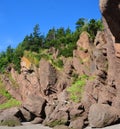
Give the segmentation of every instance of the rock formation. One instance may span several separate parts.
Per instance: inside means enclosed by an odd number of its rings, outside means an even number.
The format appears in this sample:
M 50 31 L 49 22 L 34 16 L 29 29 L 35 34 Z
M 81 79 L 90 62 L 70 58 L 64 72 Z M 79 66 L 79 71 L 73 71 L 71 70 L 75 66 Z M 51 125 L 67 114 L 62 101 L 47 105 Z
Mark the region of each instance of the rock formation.
M 57 125 L 63 125 L 64 128 L 69 128 L 82 129 L 89 125 L 92 127 L 102 127 L 106 126 L 120 122 L 120 58 L 120 34 L 120 20 L 119 16 L 120 10 L 120 4 L 119 0 L 100 0 L 100 7 L 103 18 L 103 22 L 105 30 L 97 33 L 94 43 L 90 42 L 89 36 L 85 31 L 81 34 L 77 43 L 77 49 L 73 51 L 73 58 L 62 58 L 63 64 L 63 70 L 58 70 L 49 60 L 42 58 L 39 63 L 39 67 L 35 67 L 27 58 L 23 57 L 21 64 L 21 72 L 19 75 L 12 67 L 9 73 L 13 80 L 6 74 L 1 76 L 2 81 L 5 85 L 7 91 L 15 98 L 21 101 L 22 103 L 21 107 L 17 108 L 16 112 L 10 114 L 21 121 L 30 121 L 33 123 L 41 123 L 53 127 Z M 76 78 L 83 75 L 89 76 L 89 79 L 86 79 L 86 83 L 84 87 L 84 91 L 80 102 L 76 103 L 72 101 L 69 93 L 68 88 L 73 84 Z M 58 52 L 53 48 L 49 50 L 51 53 L 55 51 L 56 55 L 52 54 L 56 60 Z M 6 99 L 1 96 L 0 95 L 0 103 Z M 1 110 L 0 114 L 7 112 L 13 109 L 9 109 L 2 112 Z M 1 119 L 5 119 L 7 118 L 1 117 Z

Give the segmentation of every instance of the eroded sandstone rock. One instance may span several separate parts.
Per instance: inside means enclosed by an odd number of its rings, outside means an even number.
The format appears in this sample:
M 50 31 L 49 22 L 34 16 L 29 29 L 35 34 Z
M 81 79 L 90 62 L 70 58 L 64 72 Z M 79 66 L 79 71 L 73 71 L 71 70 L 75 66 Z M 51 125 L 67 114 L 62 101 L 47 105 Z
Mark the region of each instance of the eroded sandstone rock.
M 45 114 L 44 111 L 46 104 L 46 100 L 43 98 L 39 96 L 31 95 L 29 95 L 27 99 L 24 101 L 23 106 L 24 108 L 25 106 L 25 110 L 26 109 L 30 112 L 36 116 L 40 117 L 45 118 Z
M 90 108 L 88 117 L 89 121 L 91 127 L 99 128 L 104 127 L 108 125 L 115 124 L 113 123 L 117 122 L 118 118 L 119 118 L 118 111 L 117 112 L 116 108 L 114 108 L 108 105 L 104 104 L 93 104 Z

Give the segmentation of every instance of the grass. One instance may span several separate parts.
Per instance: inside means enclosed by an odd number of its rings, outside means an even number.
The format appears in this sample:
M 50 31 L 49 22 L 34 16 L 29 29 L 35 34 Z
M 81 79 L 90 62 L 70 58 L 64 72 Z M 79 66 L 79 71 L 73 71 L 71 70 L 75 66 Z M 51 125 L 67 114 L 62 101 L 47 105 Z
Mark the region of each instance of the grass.
M 2 81 L 0 77 L 0 94 L 5 97 L 6 97 L 7 101 L 5 103 L 1 104 L 0 105 L 0 109 L 4 109 L 13 107 L 18 106 L 22 105 L 21 104 L 19 101 L 13 98 L 12 97 L 9 92 L 5 89 L 5 86 Z
M 2 81 L 1 80 L 0 78 L 0 94 L 8 99 L 10 99 L 12 96 L 7 92 L 9 91 L 6 91 L 5 87 Z
M 1 122 L 0 121 L 0 126 L 8 126 L 12 127 L 21 125 L 20 121 L 18 119 L 12 118 L 8 118 L 8 119 Z
M 66 121 L 64 120 L 56 120 L 54 121 L 53 121 L 47 124 L 47 126 L 52 127 L 54 127 L 58 125 L 62 125 L 66 124 Z
M 39 66 L 40 56 L 38 53 L 27 51 L 25 51 L 24 54 L 25 57 L 33 64 L 37 67 Z
M 90 78 L 86 75 L 83 75 L 81 76 L 76 79 L 75 80 L 73 83 L 67 90 L 68 91 L 70 95 L 70 99 L 75 102 L 79 102 L 81 99 L 83 91 L 84 85 L 85 87 L 86 81 Z
M 53 67 L 54 67 L 58 70 L 61 70 L 63 67 L 63 63 L 62 59 L 58 58 L 55 60 L 54 60 L 52 55 L 47 53 L 47 51 L 46 50 L 42 50 L 38 53 L 27 51 L 24 52 L 24 57 L 26 57 L 31 63 L 37 67 L 39 67 L 39 62 L 41 59 L 41 58 L 45 59 L 51 63 Z
M 0 109 L 5 109 L 13 107 L 20 106 L 21 104 L 21 102 L 13 98 L 12 98 L 7 101 L 7 102 L 0 105 Z
M 63 68 L 63 64 L 64 65 L 62 60 L 58 58 L 58 59 L 55 60 L 51 59 L 51 63 L 57 70 L 61 70 Z

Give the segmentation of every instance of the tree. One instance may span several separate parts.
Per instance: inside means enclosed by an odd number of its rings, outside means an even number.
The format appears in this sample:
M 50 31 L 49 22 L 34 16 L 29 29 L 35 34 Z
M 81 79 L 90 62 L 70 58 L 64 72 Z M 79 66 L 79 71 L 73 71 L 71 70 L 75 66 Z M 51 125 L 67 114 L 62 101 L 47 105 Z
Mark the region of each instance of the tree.
M 56 32 L 55 28 L 53 28 L 49 30 L 46 36 L 46 41 L 49 41 L 57 39 L 56 38 Z
M 84 18 L 79 18 L 77 22 L 76 23 L 76 29 L 79 30 L 85 25 L 86 21 L 86 19 Z
M 12 63 L 13 57 L 13 52 L 14 52 L 13 48 L 11 48 L 10 44 L 7 48 L 6 52 L 6 56 L 9 63 Z
M 71 35 L 71 29 L 68 27 L 65 31 L 66 36 Z
M 91 19 L 88 24 L 88 32 L 90 35 L 92 42 L 94 40 L 97 33 L 97 31 L 99 31 L 103 30 L 103 25 L 101 20 L 99 20 Z
M 39 38 L 40 34 L 40 29 L 39 24 L 36 24 L 34 28 L 33 29 L 33 36 Z
M 63 27 L 59 27 L 61 28 L 57 29 L 56 33 L 56 37 L 59 39 L 64 36 L 65 36 L 65 31 Z

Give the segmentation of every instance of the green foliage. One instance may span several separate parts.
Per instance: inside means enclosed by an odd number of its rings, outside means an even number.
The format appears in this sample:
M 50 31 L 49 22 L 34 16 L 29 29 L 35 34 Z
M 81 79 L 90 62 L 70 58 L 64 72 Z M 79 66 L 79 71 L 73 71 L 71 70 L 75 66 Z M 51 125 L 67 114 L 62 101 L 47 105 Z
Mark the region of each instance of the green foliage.
M 83 18 L 80 18 L 76 23 L 76 33 L 77 35 L 82 33 L 84 31 L 88 32 L 92 41 L 94 41 L 96 35 L 98 30 L 100 31 L 104 30 L 102 29 L 104 28 L 101 20 L 97 20 L 93 19 L 89 20 L 89 21 Z
M 88 24 L 88 30 L 87 30 L 90 35 L 91 40 L 93 41 L 94 40 L 98 30 L 100 31 L 104 29 L 102 28 L 104 28 L 102 23 L 101 20 L 99 20 L 91 19 Z
M 53 127 L 60 125 L 62 125 L 66 124 L 66 121 L 64 120 L 57 120 L 53 121 L 47 124 L 46 126 Z
M 60 51 L 59 56 L 61 56 L 61 55 L 65 57 L 72 57 L 73 55 L 73 50 L 77 49 L 76 48 L 76 44 L 75 43 L 71 43 L 67 45 L 66 46 L 65 48 L 61 48 Z
M 102 20 L 97 20 L 93 19 L 89 20 L 89 21 L 84 18 L 79 18 L 77 22 L 76 23 L 76 29 L 73 33 L 69 27 L 66 29 L 62 27 L 58 28 L 59 29 L 54 28 L 50 29 L 46 35 L 47 36 L 45 36 L 40 33 L 40 29 L 39 24 L 36 24 L 33 29 L 33 32 L 28 35 L 27 34 L 21 43 L 20 43 L 16 49 L 11 48 L 9 45 L 5 52 L 1 52 L 0 55 L 0 72 L 3 73 L 5 72 L 7 67 L 12 64 L 12 65 L 20 74 L 20 64 L 21 58 L 24 54 L 24 51 L 30 51 L 30 52 L 27 56 L 29 55 L 29 57 L 33 63 L 37 66 L 38 66 L 38 63 L 42 56 L 46 57 L 44 58 L 49 58 L 49 56 L 45 54 L 40 52 L 41 48 L 43 50 L 48 49 L 51 47 L 53 47 L 59 50 L 59 57 L 63 57 L 61 56 L 68 57 L 72 57 L 73 55 L 73 50 L 76 49 L 76 43 L 78 39 L 80 34 L 84 31 L 87 31 L 89 34 L 92 42 L 94 39 L 98 30 L 103 30 L 103 25 L 101 21 Z
M 24 51 L 24 56 L 31 62 L 33 62 L 31 63 L 38 67 L 39 66 L 39 62 L 41 58 L 39 54 L 34 52 L 28 51 Z
M 12 98 L 12 96 L 7 92 L 9 91 L 6 91 L 5 87 L 2 81 L 1 80 L 0 78 L 0 94 L 8 99 L 8 100 Z
M 76 23 L 76 29 L 79 31 L 81 31 L 81 27 L 82 29 L 86 23 L 86 19 L 84 18 L 79 18 L 77 22 Z
M 21 104 L 19 101 L 13 98 L 12 97 L 9 92 L 5 89 L 5 86 L 0 77 L 0 94 L 5 97 L 6 97 L 7 101 L 6 103 L 0 104 L 0 109 L 4 109 L 17 106 L 20 106 Z
M 4 89 L 1 89 L 0 92 L 0 94 L 7 98 L 8 99 L 10 99 L 12 96 L 8 93 L 9 92 Z
M 87 81 L 89 77 L 87 75 L 83 75 L 77 78 L 75 78 L 73 83 L 67 90 L 70 94 L 70 96 L 71 100 L 75 102 L 79 102 L 81 99 L 83 91 L 83 89 L 86 83 L 86 79 Z
M 59 59 L 54 62 L 55 66 L 57 66 L 59 68 L 63 68 L 63 60 L 62 60 L 58 58 Z
M 21 102 L 13 98 L 10 98 L 7 102 L 0 105 L 0 109 L 3 110 L 1 109 L 5 109 L 13 107 L 20 106 L 21 104 Z
M 58 70 L 61 70 L 63 67 L 63 61 L 60 59 L 59 58 L 55 60 L 51 58 L 50 60 L 49 58 L 50 63 Z

